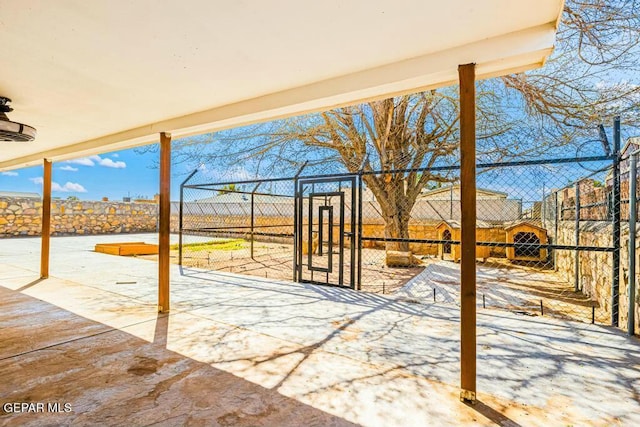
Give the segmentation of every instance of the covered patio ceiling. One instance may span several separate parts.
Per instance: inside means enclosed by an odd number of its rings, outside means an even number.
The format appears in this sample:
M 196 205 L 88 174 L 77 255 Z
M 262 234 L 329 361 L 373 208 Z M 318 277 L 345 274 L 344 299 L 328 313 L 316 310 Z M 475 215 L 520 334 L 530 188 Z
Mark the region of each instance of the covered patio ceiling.
M 0 171 L 42 163 L 43 158 L 56 161 L 156 142 L 159 132 L 170 132 L 176 137 L 208 132 L 360 102 L 366 100 L 456 84 L 458 64 L 476 63 L 476 78 L 486 78 L 540 67 L 552 50 L 557 24 L 562 10 L 563 0 L 393 0 L 367 0 L 307 2 L 284 0 L 233 2 L 214 0 L 187 0 L 179 2 L 96 0 L 90 2 L 69 0 L 49 1 L 26 0 L 0 3 L 0 54 L 4 65 L 0 69 L 0 95 L 13 99 L 11 120 L 34 126 L 39 132 L 34 143 L 1 143 Z

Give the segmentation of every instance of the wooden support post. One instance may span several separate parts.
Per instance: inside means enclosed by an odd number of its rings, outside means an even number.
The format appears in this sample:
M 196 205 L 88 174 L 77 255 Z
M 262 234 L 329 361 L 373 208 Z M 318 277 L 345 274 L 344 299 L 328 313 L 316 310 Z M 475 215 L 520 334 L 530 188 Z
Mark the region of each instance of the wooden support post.
M 460 141 L 461 169 L 460 176 L 461 198 L 461 347 L 461 401 L 475 402 L 476 396 L 476 249 L 476 151 L 475 84 L 475 64 L 467 64 L 458 66 L 460 93 Z
M 40 276 L 43 280 L 49 277 L 50 240 L 51 206 L 51 194 L 52 172 L 52 161 L 45 159 L 43 162 L 44 171 L 43 176 L 43 190 L 42 213 L 41 236 L 41 263 Z
M 158 265 L 159 269 L 158 280 L 158 312 L 163 313 L 169 312 L 170 307 L 170 208 L 170 186 L 171 152 L 171 134 L 164 132 L 160 134 L 160 187 L 159 210 L 159 250 Z

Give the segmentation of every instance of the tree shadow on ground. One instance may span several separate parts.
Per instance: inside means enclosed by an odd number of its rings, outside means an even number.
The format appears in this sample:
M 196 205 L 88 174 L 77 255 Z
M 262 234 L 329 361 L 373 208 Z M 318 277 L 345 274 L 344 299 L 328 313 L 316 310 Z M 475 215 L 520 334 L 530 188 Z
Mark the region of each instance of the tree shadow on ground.
M 62 326 L 55 322 L 46 322 L 30 340 L 28 353 L 16 347 L 13 354 L 0 360 L 0 370 L 3 374 L 3 386 L 0 392 L 0 400 L 7 402 L 45 402 L 55 400 L 69 403 L 73 411 L 66 413 L 40 412 L 0 413 L 0 424 L 9 423 L 20 425 L 68 424 L 89 425 L 148 425 L 158 423 L 177 425 L 273 425 L 290 426 L 307 425 L 352 426 L 351 422 L 280 394 L 276 389 L 268 389 L 211 366 L 165 348 L 169 316 L 160 314 L 155 320 L 154 341 L 150 342 L 139 338 L 120 329 L 111 328 L 29 296 L 0 287 L 0 294 L 3 298 L 10 297 L 14 302 L 10 311 L 4 310 L 0 313 L 0 320 L 3 324 L 17 313 L 31 313 L 18 320 L 28 326 L 39 316 L 53 314 L 74 324 L 75 336 L 57 344 L 48 344 L 46 338 L 57 333 Z M 99 334 L 85 334 L 86 330 L 101 329 Z

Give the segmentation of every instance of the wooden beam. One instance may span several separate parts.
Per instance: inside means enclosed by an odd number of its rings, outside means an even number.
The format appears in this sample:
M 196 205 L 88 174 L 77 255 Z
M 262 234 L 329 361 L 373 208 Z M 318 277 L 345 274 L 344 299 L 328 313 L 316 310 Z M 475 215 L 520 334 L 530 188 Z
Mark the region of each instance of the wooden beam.
M 43 162 L 44 171 L 43 178 L 43 192 L 42 209 L 41 232 L 41 261 L 40 276 L 43 280 L 49 277 L 50 239 L 51 230 L 50 226 L 51 222 L 51 194 L 52 172 L 52 161 L 45 159 Z
M 171 152 L 171 134 L 164 132 L 160 134 L 160 187 L 159 210 L 159 249 L 158 264 L 159 268 L 158 283 L 158 312 L 163 313 L 169 312 L 170 306 L 170 186 Z
M 461 196 L 461 354 L 461 400 L 468 402 L 475 402 L 476 396 L 476 249 L 476 159 L 475 64 L 459 65 L 460 107 L 460 144 L 461 166 L 460 178 Z

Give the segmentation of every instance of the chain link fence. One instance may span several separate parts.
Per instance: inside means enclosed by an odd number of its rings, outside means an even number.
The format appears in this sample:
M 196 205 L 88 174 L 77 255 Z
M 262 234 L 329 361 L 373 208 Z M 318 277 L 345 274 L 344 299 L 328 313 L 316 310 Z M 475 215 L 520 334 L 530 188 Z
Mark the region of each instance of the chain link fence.
M 552 159 L 543 161 L 479 165 L 476 190 L 477 210 L 476 239 L 478 306 L 488 309 L 504 309 L 531 316 L 547 315 L 567 319 L 603 323 L 611 323 L 613 306 L 620 299 L 613 280 L 615 252 L 619 252 L 620 241 L 612 237 L 620 199 L 612 185 L 607 184 L 613 168 L 611 159 L 595 158 L 569 162 L 564 159 Z M 414 205 L 409 223 L 409 235 L 413 243 L 408 246 L 414 264 L 425 267 L 422 271 L 399 288 L 396 293 L 410 299 L 457 304 L 460 299 L 460 214 L 459 210 L 460 190 L 454 175 L 452 183 L 421 194 Z M 585 164 L 591 170 L 585 178 Z M 432 209 L 444 205 L 444 209 Z
M 460 304 L 460 203 L 459 168 L 454 165 L 408 170 L 384 171 L 361 171 L 355 174 L 296 175 L 288 178 L 212 183 L 185 183 L 181 189 L 179 262 L 184 266 L 238 273 L 279 280 L 290 280 L 345 286 L 363 291 L 391 294 L 400 299 L 425 303 Z M 477 169 L 477 249 L 477 305 L 484 309 L 509 310 L 526 316 L 552 316 L 556 318 L 627 327 L 638 323 L 628 305 L 640 305 L 635 293 L 637 256 L 629 225 L 638 190 L 632 175 L 630 153 L 568 159 L 564 158 L 522 162 L 478 164 Z
M 184 266 L 254 275 L 266 278 L 292 280 L 293 263 L 295 187 L 292 180 L 261 180 L 227 183 L 183 186 L 180 216 L 181 226 L 181 235 L 178 247 L 180 263 Z

